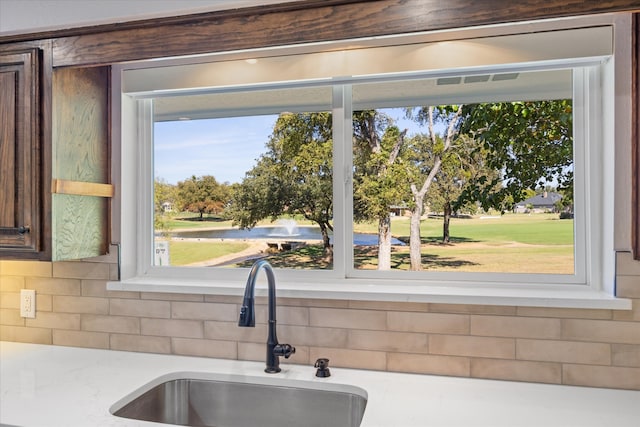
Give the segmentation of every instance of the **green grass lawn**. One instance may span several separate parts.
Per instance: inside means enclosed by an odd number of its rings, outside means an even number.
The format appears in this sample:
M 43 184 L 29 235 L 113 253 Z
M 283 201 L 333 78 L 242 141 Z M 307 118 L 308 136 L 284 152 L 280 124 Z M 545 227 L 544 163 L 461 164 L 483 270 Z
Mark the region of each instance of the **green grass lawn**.
M 484 219 L 477 217 L 470 219 L 452 218 L 450 224 L 450 234 L 452 242 L 484 242 L 488 244 L 499 244 L 513 242 L 528 244 L 561 245 L 573 245 L 573 220 L 559 220 L 557 214 L 537 214 L 533 215 L 517 214 L 506 214 L 498 218 Z M 422 221 L 421 226 L 421 236 L 423 241 L 441 241 L 443 220 L 439 218 L 430 218 Z M 409 221 L 404 219 L 395 219 L 392 223 L 392 235 L 407 241 L 409 237 Z M 375 227 L 368 226 L 369 232 L 376 232 Z
M 240 242 L 235 243 L 227 242 L 184 241 L 170 241 L 169 245 L 170 259 L 171 266 L 179 266 L 209 260 L 225 255 L 239 252 L 250 246 L 246 243 Z

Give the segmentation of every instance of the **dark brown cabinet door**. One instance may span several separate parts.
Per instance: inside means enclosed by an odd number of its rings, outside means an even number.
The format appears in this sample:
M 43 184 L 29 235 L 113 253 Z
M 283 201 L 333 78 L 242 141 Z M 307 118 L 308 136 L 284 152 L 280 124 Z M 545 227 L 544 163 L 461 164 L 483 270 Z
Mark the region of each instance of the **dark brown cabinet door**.
M 37 258 L 40 251 L 40 203 L 41 199 L 40 176 L 40 128 L 39 123 L 40 51 L 35 48 L 12 52 L 0 53 L 0 258 Z

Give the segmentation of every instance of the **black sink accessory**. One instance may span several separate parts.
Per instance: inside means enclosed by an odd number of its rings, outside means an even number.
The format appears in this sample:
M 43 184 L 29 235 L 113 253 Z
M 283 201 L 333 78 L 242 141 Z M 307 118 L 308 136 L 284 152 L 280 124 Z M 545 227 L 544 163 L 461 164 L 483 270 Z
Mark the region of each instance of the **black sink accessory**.
M 330 371 L 328 367 L 329 361 L 329 359 L 325 358 L 320 358 L 315 361 L 314 367 L 317 368 L 316 375 L 317 377 L 321 377 L 323 378 L 328 377 L 331 375 Z

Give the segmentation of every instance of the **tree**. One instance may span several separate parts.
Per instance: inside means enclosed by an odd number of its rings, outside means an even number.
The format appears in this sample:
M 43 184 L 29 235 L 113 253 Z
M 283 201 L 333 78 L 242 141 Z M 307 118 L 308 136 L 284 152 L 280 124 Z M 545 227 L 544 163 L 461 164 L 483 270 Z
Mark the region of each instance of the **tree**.
M 442 165 L 443 159 L 452 148 L 458 135 L 459 121 L 462 115 L 463 105 L 459 106 L 420 107 L 414 113 L 411 108 L 407 110 L 407 115 L 414 118 L 418 123 L 427 124 L 428 130 L 426 137 L 420 139 L 419 148 L 415 150 L 415 159 L 418 173 L 414 175 L 410 188 L 413 199 L 413 205 L 410 222 L 410 258 L 411 270 L 417 271 L 422 269 L 420 222 L 424 211 L 425 196 L 439 171 Z M 436 122 L 445 126 L 445 133 L 441 136 L 437 133 L 435 127 Z
M 167 219 L 164 204 L 168 203 L 172 206 L 174 206 L 178 197 L 177 194 L 177 190 L 176 186 L 168 183 L 162 178 L 156 178 L 154 181 L 154 230 L 163 230 L 163 233 L 167 233 Z
M 391 219 L 390 210 L 391 206 L 399 204 L 408 199 L 406 168 L 402 161 L 401 153 L 405 144 L 406 130 L 401 131 L 394 124 L 392 119 L 376 110 L 368 110 L 353 113 L 354 139 L 354 164 L 355 168 L 354 177 L 354 217 L 356 221 L 369 220 L 374 220 L 378 222 L 378 270 L 387 270 L 391 269 Z
M 475 202 L 467 202 L 461 199 L 464 190 L 474 178 L 482 174 L 491 175 L 497 175 L 496 171 L 486 169 L 486 157 L 482 151 L 477 149 L 478 142 L 465 135 L 460 135 L 457 139 L 457 143 L 447 152 L 443 156 L 441 167 L 434 180 L 428 196 L 428 200 L 431 208 L 443 213 L 443 222 L 442 243 L 450 243 L 450 221 L 453 213 L 465 208 L 467 212 L 476 212 L 476 206 Z
M 332 256 L 329 232 L 333 230 L 332 221 L 333 217 L 332 124 L 330 112 L 319 113 L 284 113 L 279 116 L 266 146 L 267 150 L 257 161 L 256 165 L 246 174 L 241 184 L 236 187 L 230 206 L 230 216 L 234 219 L 234 224 L 244 228 L 254 227 L 258 221 L 267 218 L 274 220 L 283 215 L 299 215 L 319 225 L 325 253 L 328 257 Z
M 486 151 L 487 165 L 494 170 L 501 171 L 502 176 L 492 177 L 485 175 L 476 178 L 463 194 L 463 199 L 479 201 L 485 209 L 494 208 L 504 210 L 511 207 L 505 203 L 517 203 L 525 198 L 525 190 L 534 189 L 549 182 L 557 181 L 566 194 L 573 194 L 573 162 L 572 105 L 571 100 L 552 100 L 546 101 L 505 102 L 467 105 L 464 110 L 461 132 L 477 139 L 482 143 L 481 148 Z M 503 183 L 496 189 L 500 179 Z
M 220 184 L 212 175 L 205 175 L 200 177 L 193 176 L 187 180 L 178 182 L 177 186 L 178 198 L 181 209 L 200 214 L 201 220 L 204 213 L 220 213 L 229 199 L 230 191 L 228 184 Z

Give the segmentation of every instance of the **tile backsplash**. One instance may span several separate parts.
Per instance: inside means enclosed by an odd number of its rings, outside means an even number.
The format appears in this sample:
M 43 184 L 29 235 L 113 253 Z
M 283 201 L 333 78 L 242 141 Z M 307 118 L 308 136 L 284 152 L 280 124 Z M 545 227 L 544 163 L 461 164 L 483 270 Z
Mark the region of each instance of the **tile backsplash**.
M 633 261 L 630 254 L 618 254 L 618 296 L 633 299 L 633 310 L 570 309 L 422 303 L 379 302 L 278 298 L 278 339 L 296 346 L 297 352 L 284 363 L 312 364 L 319 356 L 331 358 L 331 366 L 456 376 L 640 390 L 640 262 Z M 0 340 L 131 351 L 252 360 L 264 360 L 267 313 L 266 298 L 257 298 L 256 328 L 237 328 L 240 297 L 106 291 L 106 281 L 116 278 L 118 265 L 112 256 L 76 262 L 58 262 L 0 261 Z M 19 293 L 21 289 L 35 289 L 37 314 L 35 319 L 22 319 L 19 314 Z

